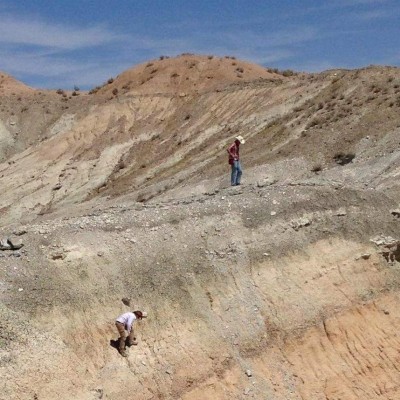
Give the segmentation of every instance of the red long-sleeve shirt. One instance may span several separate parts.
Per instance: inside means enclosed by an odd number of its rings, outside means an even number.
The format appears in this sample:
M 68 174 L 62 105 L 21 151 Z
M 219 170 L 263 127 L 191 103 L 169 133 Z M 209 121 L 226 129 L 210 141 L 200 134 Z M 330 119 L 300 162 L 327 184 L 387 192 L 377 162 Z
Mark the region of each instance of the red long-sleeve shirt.
M 231 165 L 235 162 L 233 161 L 239 160 L 239 143 L 238 145 L 235 141 L 228 149 L 229 159 L 229 164 Z

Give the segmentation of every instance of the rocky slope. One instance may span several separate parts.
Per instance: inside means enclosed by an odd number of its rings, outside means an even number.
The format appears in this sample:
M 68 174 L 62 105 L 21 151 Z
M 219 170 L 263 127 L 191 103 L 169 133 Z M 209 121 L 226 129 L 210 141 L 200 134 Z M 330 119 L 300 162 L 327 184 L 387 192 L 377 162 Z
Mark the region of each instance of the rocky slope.
M 126 72 L 88 94 L 44 92 L 52 120 L 36 122 L 34 108 L 15 114 L 15 124 L 11 126 L 8 108 L 0 116 L 10 142 L 0 167 L 2 193 L 1 236 L 23 239 L 23 249 L 0 251 L 0 399 L 116 399 L 134 392 L 137 399 L 395 399 L 399 397 L 398 343 L 400 258 L 398 205 L 400 164 L 398 107 L 400 74 L 397 68 L 379 67 L 353 71 L 331 71 L 320 74 L 280 74 L 230 58 L 186 56 L 152 61 Z M 127 297 L 150 314 L 138 327 L 140 343 L 124 360 L 109 343 L 118 337 L 113 321 L 126 307 L 120 300 Z M 229 188 L 225 146 L 239 133 L 248 139 L 242 150 L 245 173 L 242 186 Z M 36 99 L 37 90 L 27 89 L 21 101 Z M 38 134 L 24 128 L 36 123 Z M 11 127 L 21 130 L 20 139 L 13 135 Z M 1 96 L 9 106 L 12 93 Z

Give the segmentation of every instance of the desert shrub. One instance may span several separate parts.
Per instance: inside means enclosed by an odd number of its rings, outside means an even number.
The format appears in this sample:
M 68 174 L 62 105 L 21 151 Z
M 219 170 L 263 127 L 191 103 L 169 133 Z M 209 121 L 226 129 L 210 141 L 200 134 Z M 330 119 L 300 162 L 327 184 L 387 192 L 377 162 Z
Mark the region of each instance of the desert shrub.
M 312 127 L 320 125 L 322 122 L 322 120 L 318 118 L 315 118 L 307 124 L 306 129 L 312 128 Z
M 239 73 L 243 73 L 244 71 L 245 70 L 241 67 L 238 67 L 237 69 L 236 67 L 236 71 Z
M 57 89 L 56 93 L 60 95 L 63 95 L 64 94 L 64 90 L 60 89 Z
M 171 77 L 174 78 L 179 77 L 179 74 L 175 72 L 171 74 Z
M 90 94 L 94 94 L 98 92 L 101 88 L 100 86 L 96 86 L 96 87 L 90 90 L 89 93 Z
M 214 58 L 214 56 L 210 55 L 208 57 L 209 61 L 210 60 Z
M 282 70 L 282 75 L 286 77 L 289 77 L 294 75 L 295 74 L 293 70 L 288 69 L 283 71 Z
M 146 64 L 146 67 L 150 67 L 154 65 L 152 62 L 150 62 Z
M 79 87 L 75 85 L 74 87 L 74 91 L 78 91 L 76 92 L 80 91 L 80 88 Z
M 107 82 L 108 84 L 112 84 L 114 81 L 114 79 L 113 78 L 109 78 Z
M 342 166 L 352 162 L 355 157 L 355 154 L 353 153 L 345 153 L 339 152 L 335 154 L 333 158 L 336 163 Z
M 317 173 L 321 171 L 322 171 L 322 165 L 318 163 L 319 164 L 314 164 L 311 170 L 312 172 Z
M 119 89 L 115 88 L 112 90 L 112 93 L 115 97 L 118 93 L 118 90 Z
M 74 96 L 79 96 L 79 93 L 75 91 L 73 91 L 71 95 Z

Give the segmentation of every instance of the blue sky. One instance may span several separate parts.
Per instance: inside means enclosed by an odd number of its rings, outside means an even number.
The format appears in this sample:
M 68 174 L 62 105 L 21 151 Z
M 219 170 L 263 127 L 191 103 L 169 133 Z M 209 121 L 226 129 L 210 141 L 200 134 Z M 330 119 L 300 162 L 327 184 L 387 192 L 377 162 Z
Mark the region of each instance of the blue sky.
M 374 64 L 400 66 L 400 0 L 394 0 L 291 0 L 169 0 L 0 0 L 0 70 L 8 73 L 34 87 L 53 88 L 71 88 L 76 85 L 84 89 L 93 87 L 137 64 L 162 55 L 174 56 L 185 52 L 218 55 L 230 55 L 270 67 L 308 71 L 319 71 L 332 68 L 354 68 Z

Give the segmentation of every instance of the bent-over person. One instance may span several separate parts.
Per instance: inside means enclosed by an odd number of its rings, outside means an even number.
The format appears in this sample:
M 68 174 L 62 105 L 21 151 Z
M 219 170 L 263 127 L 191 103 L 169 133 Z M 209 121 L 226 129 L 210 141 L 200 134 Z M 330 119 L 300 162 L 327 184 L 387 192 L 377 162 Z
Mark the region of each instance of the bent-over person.
M 141 320 L 143 317 L 143 313 L 140 311 L 134 311 L 132 312 L 127 312 L 119 316 L 116 320 L 115 324 L 117 328 L 120 335 L 118 347 L 119 352 L 123 357 L 127 357 L 126 345 L 130 346 L 139 344 L 135 336 L 134 331 L 133 325 L 136 320 Z

